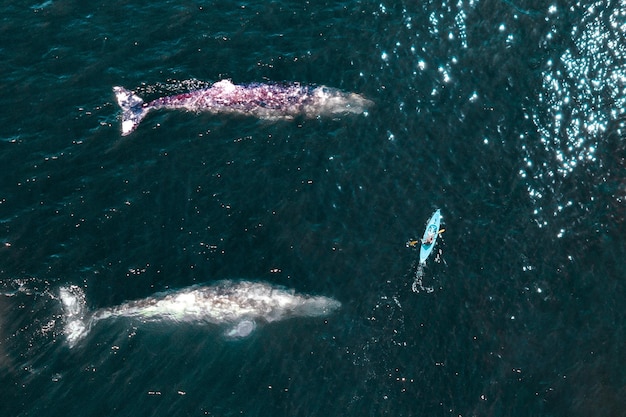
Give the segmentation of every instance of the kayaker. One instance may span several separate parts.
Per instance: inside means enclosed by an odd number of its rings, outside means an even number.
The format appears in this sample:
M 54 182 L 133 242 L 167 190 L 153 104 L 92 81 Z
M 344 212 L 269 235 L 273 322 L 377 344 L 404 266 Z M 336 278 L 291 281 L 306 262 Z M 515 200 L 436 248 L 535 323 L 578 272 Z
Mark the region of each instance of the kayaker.
M 433 243 L 435 237 L 435 233 L 430 232 L 422 242 L 422 244 L 427 245 L 429 245 Z

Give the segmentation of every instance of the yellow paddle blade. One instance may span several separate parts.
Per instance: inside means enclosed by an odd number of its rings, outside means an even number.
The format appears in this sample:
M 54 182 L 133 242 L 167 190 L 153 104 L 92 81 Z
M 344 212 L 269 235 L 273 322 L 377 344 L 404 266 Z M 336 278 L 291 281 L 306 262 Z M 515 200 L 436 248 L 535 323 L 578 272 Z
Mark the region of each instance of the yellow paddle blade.
M 438 233 L 439 234 L 443 234 L 441 233 L 445 232 L 445 228 L 444 230 L 443 228 L 439 230 Z

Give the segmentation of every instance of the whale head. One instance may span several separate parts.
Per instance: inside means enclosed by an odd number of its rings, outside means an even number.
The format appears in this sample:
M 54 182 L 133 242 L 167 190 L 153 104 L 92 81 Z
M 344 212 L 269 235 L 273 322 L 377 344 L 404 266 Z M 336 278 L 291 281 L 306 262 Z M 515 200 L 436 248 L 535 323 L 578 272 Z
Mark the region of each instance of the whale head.
M 341 307 L 341 303 L 338 301 L 331 298 L 320 296 L 314 296 L 312 297 L 304 298 L 301 302 L 297 304 L 293 312 L 294 316 L 311 317 L 316 317 L 329 315 Z
M 315 104 L 315 108 L 310 110 L 321 115 L 332 115 L 346 113 L 360 114 L 366 112 L 373 104 L 373 102 L 356 93 L 345 92 L 329 87 L 321 86 L 314 89 L 312 93 L 313 101 Z

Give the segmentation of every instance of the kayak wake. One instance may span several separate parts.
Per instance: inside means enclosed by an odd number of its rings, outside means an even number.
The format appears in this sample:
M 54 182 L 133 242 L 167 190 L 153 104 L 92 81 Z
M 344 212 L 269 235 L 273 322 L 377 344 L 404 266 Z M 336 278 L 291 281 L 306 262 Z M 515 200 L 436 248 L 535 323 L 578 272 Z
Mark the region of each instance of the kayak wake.
M 418 293 L 423 292 L 430 293 L 434 292 L 434 287 L 428 287 L 423 285 L 424 269 L 424 264 L 420 263 L 419 262 L 413 282 L 411 287 L 413 292 Z

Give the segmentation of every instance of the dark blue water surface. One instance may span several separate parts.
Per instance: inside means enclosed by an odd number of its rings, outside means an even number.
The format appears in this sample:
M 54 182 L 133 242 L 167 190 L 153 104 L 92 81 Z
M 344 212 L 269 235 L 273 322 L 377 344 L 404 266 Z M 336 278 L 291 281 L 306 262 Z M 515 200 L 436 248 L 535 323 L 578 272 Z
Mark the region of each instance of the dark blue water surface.
M 103 1 L 50 0 L 3 2 L 0 10 L 0 416 L 626 416 L 626 224 L 626 3 L 612 0 L 563 2 L 473 0 L 408 2 L 200 1 Z M 99 323 L 76 348 L 67 347 L 58 289 L 72 284 L 84 288 L 89 309 L 109 307 L 161 291 L 225 279 L 258 280 L 340 300 L 342 309 L 328 317 L 298 318 L 259 326 L 249 338 L 227 341 L 217 327 L 115 320 Z M 272 122 L 234 116 L 161 111 L 151 113 L 131 136 L 122 138 L 113 86 L 125 86 L 149 100 L 227 78 L 236 83 L 293 81 L 327 86 L 361 94 L 376 103 L 366 115 Z M 405 242 L 422 235 L 425 222 L 436 208 L 441 208 L 445 230 L 424 270 L 423 284 L 435 291 L 413 293 L 417 251 Z

